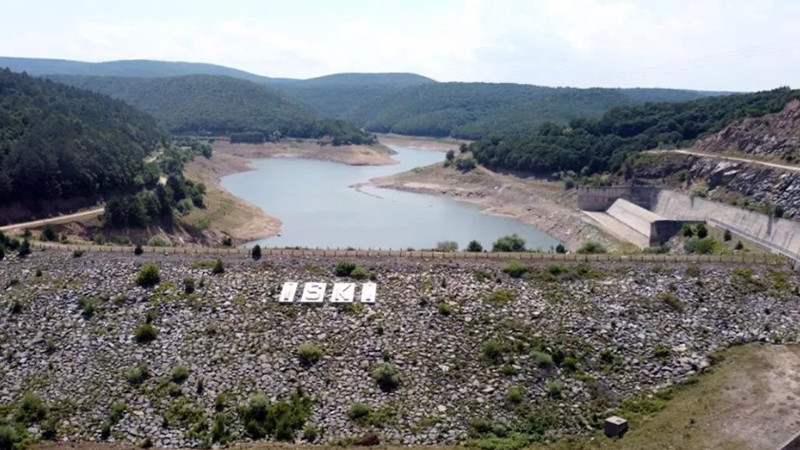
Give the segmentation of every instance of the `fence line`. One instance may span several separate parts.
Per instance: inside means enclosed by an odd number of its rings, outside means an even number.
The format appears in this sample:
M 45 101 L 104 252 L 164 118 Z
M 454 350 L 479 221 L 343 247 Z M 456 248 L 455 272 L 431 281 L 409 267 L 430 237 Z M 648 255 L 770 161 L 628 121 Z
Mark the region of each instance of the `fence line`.
M 573 254 L 514 252 L 483 252 L 479 253 L 396 250 L 371 250 L 305 249 L 263 248 L 262 257 L 278 256 L 299 257 L 348 258 L 393 257 L 419 259 L 469 260 L 507 260 L 586 263 L 607 261 L 612 262 L 716 263 L 741 263 L 779 265 L 787 264 L 787 258 L 781 255 L 769 254 L 715 255 L 624 254 Z M 222 248 L 195 246 L 187 247 L 155 247 L 143 246 L 143 253 L 185 254 L 200 255 L 236 255 L 249 258 L 252 250 L 245 248 Z M 116 246 L 85 244 L 67 244 L 31 241 L 32 246 L 44 248 L 55 248 L 73 251 L 108 253 L 133 253 L 134 246 Z

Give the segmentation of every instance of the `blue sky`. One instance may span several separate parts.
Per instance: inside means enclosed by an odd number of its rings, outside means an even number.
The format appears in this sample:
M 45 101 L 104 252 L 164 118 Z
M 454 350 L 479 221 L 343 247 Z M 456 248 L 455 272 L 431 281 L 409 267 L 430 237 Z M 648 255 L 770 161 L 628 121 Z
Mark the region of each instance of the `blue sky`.
M 326 1 L 304 0 L 282 1 L 255 0 L 199 1 L 139 0 L 132 2 L 39 0 L 35 2 L 11 0 L 0 18 L 0 56 L 42 57 L 98 61 L 121 59 L 153 59 L 204 62 L 226 65 L 268 76 L 305 78 L 340 72 L 415 72 L 443 81 L 479 81 L 527 83 L 552 86 L 671 87 L 716 90 L 760 90 L 786 85 L 800 87 L 800 0 L 476 0 Z

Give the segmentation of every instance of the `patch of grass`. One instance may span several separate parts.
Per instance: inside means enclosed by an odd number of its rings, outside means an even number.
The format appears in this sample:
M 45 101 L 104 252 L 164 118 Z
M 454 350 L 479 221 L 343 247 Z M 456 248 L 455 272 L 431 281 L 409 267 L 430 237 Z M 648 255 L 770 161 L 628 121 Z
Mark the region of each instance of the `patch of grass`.
M 287 400 L 283 400 L 273 404 L 264 394 L 255 394 L 251 396 L 247 404 L 240 406 L 239 415 L 246 435 L 254 439 L 259 439 L 269 436 L 280 441 L 293 441 L 298 430 L 302 429 L 311 414 L 312 401 L 299 389 Z
M 82 317 L 87 320 L 91 319 L 95 315 L 96 310 L 100 303 L 99 299 L 92 297 L 80 297 L 78 300 L 78 305 L 81 312 Z
M 455 310 L 455 308 L 449 303 L 445 301 L 440 301 L 437 306 L 438 311 L 441 315 L 445 316 L 449 316 L 453 314 Z
M 347 417 L 352 421 L 362 421 L 366 419 L 370 414 L 372 410 L 368 405 L 361 403 L 355 403 L 349 407 L 347 413 Z
M 111 424 L 115 424 L 119 422 L 122 418 L 127 410 L 127 405 L 123 402 L 113 402 L 109 408 L 109 419 L 108 419 Z
M 170 375 L 170 379 L 175 383 L 180 384 L 187 380 L 189 376 L 189 372 L 188 368 L 184 365 L 180 365 L 173 368 Z
M 488 280 L 492 280 L 494 277 L 492 273 L 491 272 L 479 269 L 475 269 L 473 272 L 473 276 L 475 280 L 479 282 L 483 282 Z
M 215 275 L 219 275 L 224 273 L 225 271 L 223 263 L 221 259 L 217 259 L 214 264 L 214 265 L 211 270 L 211 273 Z
M 699 277 L 701 274 L 699 267 L 695 266 L 688 266 L 685 271 L 686 275 L 690 277 L 695 278 Z
M 494 339 L 489 339 L 482 344 L 480 348 L 480 358 L 483 360 L 492 364 L 498 364 L 502 362 L 503 354 L 503 346 L 498 340 Z
M 515 385 L 510 388 L 507 392 L 504 399 L 507 406 L 514 407 L 518 406 L 525 401 L 526 391 L 524 386 L 519 385 Z
M 333 273 L 337 276 L 344 277 L 350 276 L 350 275 L 357 267 L 355 263 L 348 261 L 340 261 L 336 266 Z
M 607 251 L 603 245 L 597 242 L 590 241 L 583 244 L 577 251 L 578 254 L 600 254 L 607 253 Z
M 537 366 L 537 367 L 541 368 L 546 369 L 550 368 L 554 366 L 554 362 L 552 356 L 544 352 L 540 351 L 535 351 L 532 353 L 532 357 Z
M 546 385 L 546 389 L 548 394 L 551 398 L 561 398 L 563 389 L 563 383 L 557 380 L 549 380 Z
M 504 306 L 510 303 L 513 303 L 516 299 L 516 292 L 509 290 L 495 290 L 484 299 L 485 302 L 497 307 Z
M 135 368 L 125 372 L 125 377 L 128 383 L 133 386 L 137 386 L 141 385 L 145 381 L 150 378 L 150 373 L 149 368 L 145 365 L 140 365 Z
M 152 287 L 158 284 L 160 281 L 159 267 L 153 263 L 147 263 L 142 266 L 139 272 L 136 279 L 136 284 L 143 287 Z

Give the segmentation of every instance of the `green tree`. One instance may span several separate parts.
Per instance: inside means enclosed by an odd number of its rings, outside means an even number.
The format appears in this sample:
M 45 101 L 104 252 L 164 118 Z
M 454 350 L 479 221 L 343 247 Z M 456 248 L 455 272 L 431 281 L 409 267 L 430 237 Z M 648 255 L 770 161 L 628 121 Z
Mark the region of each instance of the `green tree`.
M 708 235 L 708 230 L 705 224 L 702 223 L 697 225 L 696 230 L 697 237 L 701 239 L 706 238 Z
M 477 240 L 473 240 L 469 242 L 469 243 L 466 250 L 469 252 L 482 252 L 483 248 L 481 244 Z
M 252 249 L 251 254 L 253 260 L 260 260 L 261 258 L 261 249 L 260 245 L 256 244 Z
M 492 249 L 495 252 L 521 252 L 525 251 L 525 240 L 516 234 L 512 234 L 500 238 L 494 241 Z

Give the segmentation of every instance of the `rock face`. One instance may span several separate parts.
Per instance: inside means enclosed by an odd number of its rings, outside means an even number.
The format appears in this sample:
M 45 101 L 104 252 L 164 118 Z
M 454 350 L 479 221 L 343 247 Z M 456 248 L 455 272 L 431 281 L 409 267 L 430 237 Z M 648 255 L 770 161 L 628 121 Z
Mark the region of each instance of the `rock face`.
M 711 352 L 735 343 L 758 341 L 796 342 L 800 325 L 800 300 L 793 289 L 800 281 L 795 274 L 763 268 L 745 269 L 733 266 L 701 266 L 699 271 L 657 266 L 531 267 L 527 276 L 512 278 L 502 272 L 503 263 L 368 259 L 354 262 L 377 274 L 377 304 L 348 307 L 277 304 L 283 281 L 334 281 L 335 259 L 288 258 L 257 262 L 239 259 L 225 261 L 225 273 L 215 276 L 185 255 L 85 255 L 78 259 L 51 250 L 0 261 L 0 352 L 0 404 L 16 403 L 25 391 L 37 392 L 58 418 L 56 440 L 98 441 L 113 402 L 123 402 L 127 407 L 112 427 L 109 440 L 132 443 L 149 438 L 155 446 L 180 447 L 202 445 L 202 433 L 167 419 L 176 406 L 190 406 L 201 412 L 193 420 L 211 425 L 217 396 L 225 393 L 233 441 L 247 441 L 237 408 L 258 391 L 274 400 L 287 398 L 299 386 L 314 399 L 309 425 L 317 425 L 316 443 L 373 435 L 382 443 L 424 444 L 464 442 L 472 418 L 511 426 L 523 419 L 521 409 L 509 407 L 506 392 L 520 386 L 515 399 L 538 417 L 550 417 L 548 435 L 580 433 L 594 426 L 605 408 L 630 395 L 682 381 L 708 367 Z M 396 367 L 400 385 L 392 392 L 382 392 L 371 375 L 376 366 L 386 361 Z M 148 260 L 160 266 L 161 285 L 148 290 L 134 284 L 137 270 Z M 353 421 L 347 411 L 358 402 L 380 412 L 381 420 Z M 317 363 L 303 364 L 297 354 L 298 345 L 312 342 L 324 351 Z M 137 344 L 133 331 L 148 318 L 158 330 L 155 341 Z M 138 386 L 128 382 L 126 371 L 147 364 L 151 377 Z M 189 377 L 177 384 L 169 380 L 174 366 L 186 366 Z M 186 276 L 197 279 L 194 294 L 184 294 L 183 283 Z M 86 314 L 87 300 L 96 307 Z
M 800 156 L 800 100 L 793 100 L 779 113 L 771 114 L 758 118 L 746 119 L 740 122 L 729 126 L 719 132 L 699 140 L 694 146 L 697 150 L 711 152 L 737 151 L 760 156 L 776 157 L 795 162 Z

